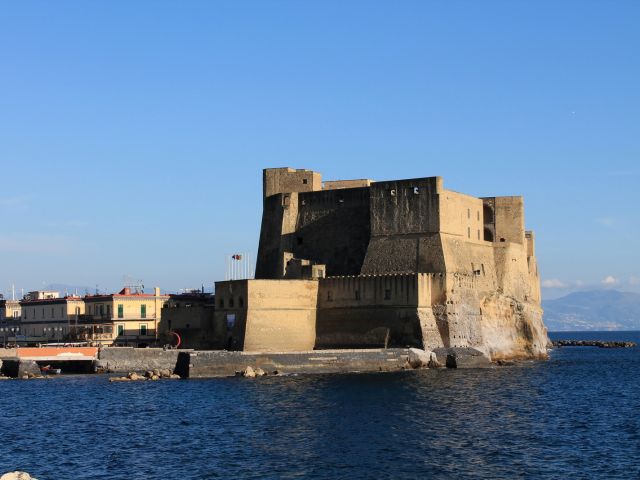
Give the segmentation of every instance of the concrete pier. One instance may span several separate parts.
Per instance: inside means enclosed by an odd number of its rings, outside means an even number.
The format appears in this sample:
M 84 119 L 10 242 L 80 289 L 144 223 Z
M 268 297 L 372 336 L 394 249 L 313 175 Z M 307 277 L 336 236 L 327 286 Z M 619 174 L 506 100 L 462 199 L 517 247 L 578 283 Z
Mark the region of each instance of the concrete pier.
M 288 374 L 295 373 L 333 373 L 398 371 L 407 367 L 408 349 L 393 349 L 343 350 L 331 350 L 277 353 L 265 353 L 218 351 L 193 351 L 189 352 L 179 351 L 175 372 L 183 378 L 207 378 L 233 376 L 242 371 L 249 366 L 255 369 L 260 368 L 269 374 L 276 372 Z

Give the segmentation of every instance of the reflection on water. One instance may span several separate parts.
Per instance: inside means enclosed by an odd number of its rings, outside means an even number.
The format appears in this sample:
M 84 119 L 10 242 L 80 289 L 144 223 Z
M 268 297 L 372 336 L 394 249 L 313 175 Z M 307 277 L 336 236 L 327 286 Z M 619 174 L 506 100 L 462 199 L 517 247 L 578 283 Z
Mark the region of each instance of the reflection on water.
M 44 381 L 6 381 L 0 383 L 2 443 L 0 471 L 25 469 L 40 479 L 91 478 L 311 478 L 517 478 L 640 478 L 640 422 L 640 349 L 614 350 L 587 348 L 567 348 L 553 351 L 550 361 L 484 370 L 436 370 L 381 374 L 302 376 L 113 384 L 99 376 L 70 376 Z M 616 333 L 610 338 L 640 341 L 638 333 Z M 609 339 L 605 334 L 595 334 L 596 338 Z

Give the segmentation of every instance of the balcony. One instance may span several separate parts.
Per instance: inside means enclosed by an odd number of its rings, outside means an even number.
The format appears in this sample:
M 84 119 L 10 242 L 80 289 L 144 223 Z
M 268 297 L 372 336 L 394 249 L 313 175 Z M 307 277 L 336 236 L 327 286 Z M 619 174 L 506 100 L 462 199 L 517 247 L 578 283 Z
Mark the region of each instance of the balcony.
M 108 324 L 112 324 L 116 322 L 137 321 L 152 321 L 156 320 L 156 314 L 149 314 L 145 317 L 128 315 L 121 317 L 106 315 L 78 314 L 80 315 L 69 315 L 69 323 L 73 325 L 76 323 L 76 318 L 78 324 L 89 325 Z

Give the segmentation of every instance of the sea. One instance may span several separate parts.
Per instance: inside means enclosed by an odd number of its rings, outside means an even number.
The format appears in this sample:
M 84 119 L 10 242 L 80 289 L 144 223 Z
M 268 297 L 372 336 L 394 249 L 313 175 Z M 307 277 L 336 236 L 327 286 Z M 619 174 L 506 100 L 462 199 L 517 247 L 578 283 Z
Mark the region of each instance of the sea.
M 478 370 L 427 370 L 392 373 L 319 375 L 118 383 L 110 383 L 105 375 L 66 375 L 50 380 L 0 381 L 0 473 L 22 469 L 40 480 L 83 479 L 288 479 L 301 478 L 324 479 L 566 479 L 640 479 L 640 347 L 628 349 L 605 349 L 589 347 L 568 347 L 552 350 L 549 360 Z M 640 341 L 640 332 L 570 332 L 550 334 L 552 338 Z

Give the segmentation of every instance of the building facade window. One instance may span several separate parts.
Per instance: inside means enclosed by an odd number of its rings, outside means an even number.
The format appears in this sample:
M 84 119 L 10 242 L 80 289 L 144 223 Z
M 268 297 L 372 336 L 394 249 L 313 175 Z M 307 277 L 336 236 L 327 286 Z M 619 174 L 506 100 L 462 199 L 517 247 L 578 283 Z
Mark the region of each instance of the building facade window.
M 390 300 L 391 298 L 391 290 L 389 289 L 385 289 L 384 294 L 384 300 Z
M 118 318 L 124 318 L 124 311 L 123 304 L 118 304 L 118 315 L 117 313 Z
M 141 318 L 146 318 L 146 304 L 143 304 L 142 303 L 140 312 Z M 145 328 L 146 330 L 146 325 Z
M 142 336 L 146 336 L 147 334 L 147 324 L 141 324 L 139 328 L 140 335 Z
M 118 324 L 117 327 L 117 335 L 120 336 L 124 335 L 124 325 L 120 324 Z

